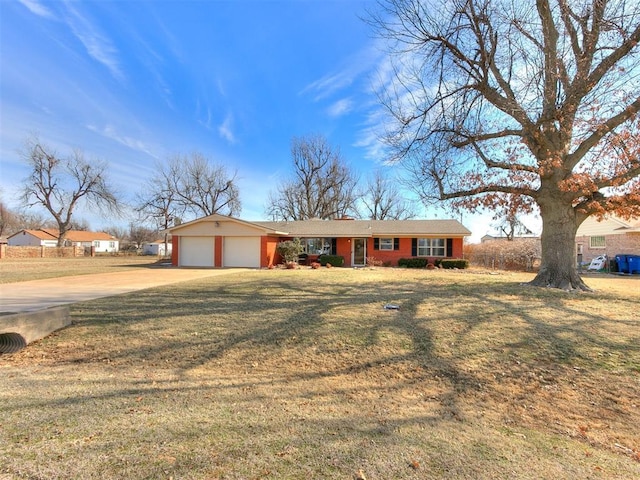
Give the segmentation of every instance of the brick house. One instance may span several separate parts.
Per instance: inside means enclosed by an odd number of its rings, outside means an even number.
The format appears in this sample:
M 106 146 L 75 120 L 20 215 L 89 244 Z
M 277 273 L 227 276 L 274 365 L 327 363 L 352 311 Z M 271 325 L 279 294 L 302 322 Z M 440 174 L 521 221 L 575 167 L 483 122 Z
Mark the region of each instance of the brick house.
M 624 220 L 614 216 L 609 216 L 599 222 L 595 217 L 590 217 L 581 224 L 577 231 L 575 242 L 578 259 L 585 263 L 600 255 L 606 254 L 608 258 L 612 258 L 619 254 L 625 254 L 640 255 L 640 219 Z
M 362 266 L 367 264 L 367 258 L 373 257 L 378 261 L 395 266 L 400 258 L 423 257 L 432 262 L 439 258 L 463 258 L 463 239 L 472 233 L 456 220 L 408 220 L 400 221 L 352 220 L 316 220 L 281 222 L 246 221 L 217 214 L 201 218 L 169 229 L 172 236 L 172 263 L 177 266 L 218 267 L 244 267 L 259 268 L 282 263 L 275 249 L 279 242 L 296 238 L 300 239 L 309 260 L 323 253 L 342 256 L 345 266 Z

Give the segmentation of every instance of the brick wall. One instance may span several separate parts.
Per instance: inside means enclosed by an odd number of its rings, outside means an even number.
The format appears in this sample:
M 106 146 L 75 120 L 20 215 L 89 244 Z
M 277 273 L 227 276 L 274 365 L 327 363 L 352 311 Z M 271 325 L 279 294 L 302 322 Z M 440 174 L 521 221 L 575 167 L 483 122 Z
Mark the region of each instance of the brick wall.
M 590 248 L 590 236 L 576 236 L 576 251 L 579 252 L 578 245 L 582 245 L 582 258 L 583 262 L 589 262 L 594 258 L 600 255 L 606 254 L 609 258 L 613 258 L 618 254 L 627 254 L 640 255 L 640 233 L 628 233 L 630 234 L 612 235 L 605 235 L 605 248 Z
M 72 257 L 81 257 L 85 255 L 85 249 L 82 247 L 52 247 L 30 246 L 9 246 L 3 244 L 0 250 L 0 258 L 49 258 Z

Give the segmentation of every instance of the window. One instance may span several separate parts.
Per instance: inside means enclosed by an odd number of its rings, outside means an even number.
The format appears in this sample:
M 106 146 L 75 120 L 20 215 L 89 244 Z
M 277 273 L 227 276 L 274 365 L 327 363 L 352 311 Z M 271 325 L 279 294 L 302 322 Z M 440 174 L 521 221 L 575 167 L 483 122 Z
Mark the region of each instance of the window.
M 392 238 L 380 238 L 379 241 L 379 250 L 394 250 L 394 239 Z
M 438 256 L 442 257 L 446 256 L 445 249 L 445 239 L 429 238 L 418 238 L 417 241 L 417 256 Z
M 381 238 L 377 237 L 373 237 L 373 250 L 384 250 L 388 251 L 399 250 L 400 248 L 399 244 L 400 240 L 399 238 L 385 237 Z
M 605 236 L 594 236 L 590 237 L 590 248 L 605 248 L 606 246 Z
M 98 240 L 94 241 L 93 242 L 93 246 L 97 248 L 100 247 L 100 241 L 96 241 Z
M 111 249 L 115 249 L 115 242 L 111 241 L 109 243 L 109 248 Z
M 303 247 L 303 252 L 311 255 L 324 254 L 333 254 L 332 247 L 333 243 L 331 238 L 303 238 L 300 240 Z

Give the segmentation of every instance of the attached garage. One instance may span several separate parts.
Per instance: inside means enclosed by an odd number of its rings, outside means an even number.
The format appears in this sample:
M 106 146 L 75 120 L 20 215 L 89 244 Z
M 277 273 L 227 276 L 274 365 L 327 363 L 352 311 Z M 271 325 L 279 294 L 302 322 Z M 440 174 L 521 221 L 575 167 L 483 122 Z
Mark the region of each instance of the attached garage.
M 250 237 L 228 236 L 224 237 L 223 250 L 223 267 L 235 267 L 260 268 L 260 237 Z
M 179 266 L 190 267 L 214 267 L 214 237 L 196 236 L 192 237 L 184 236 L 180 240 Z

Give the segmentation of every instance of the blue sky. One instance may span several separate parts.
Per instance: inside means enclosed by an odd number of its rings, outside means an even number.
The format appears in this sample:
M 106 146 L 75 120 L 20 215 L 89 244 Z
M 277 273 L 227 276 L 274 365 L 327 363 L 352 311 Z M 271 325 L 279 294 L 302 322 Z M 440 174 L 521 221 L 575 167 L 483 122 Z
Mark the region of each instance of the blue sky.
M 241 217 L 248 220 L 266 219 L 264 210 L 268 195 L 287 174 L 290 164 L 291 137 L 322 133 L 362 177 L 383 165 L 375 130 L 379 127 L 380 108 L 373 85 L 384 72 L 387 59 L 370 27 L 361 19 L 376 2 L 351 0 L 267 1 L 123 1 L 99 0 L 88 1 L 0 0 L 0 196 L 11 206 L 20 182 L 28 175 L 19 153 L 26 139 L 33 134 L 62 154 L 79 147 L 87 157 L 108 161 L 112 183 L 130 200 L 157 163 L 173 155 L 197 151 L 237 172 L 243 210 Z M 463 223 L 480 236 L 487 232 L 487 221 L 469 218 Z M 112 219 L 92 218 L 89 212 L 78 212 L 95 229 L 118 222 Z

